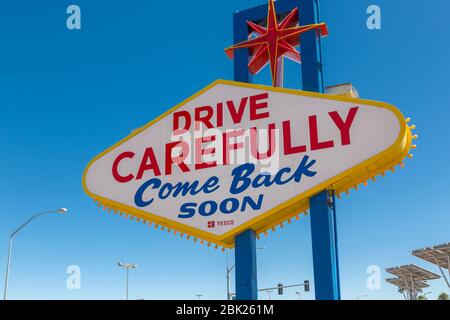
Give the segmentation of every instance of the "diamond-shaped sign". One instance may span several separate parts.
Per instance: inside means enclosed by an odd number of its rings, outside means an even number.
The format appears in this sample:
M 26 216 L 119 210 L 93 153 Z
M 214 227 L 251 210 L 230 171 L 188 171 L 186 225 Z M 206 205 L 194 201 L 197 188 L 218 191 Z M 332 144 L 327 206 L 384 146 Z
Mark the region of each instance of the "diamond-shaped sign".
M 218 80 L 95 157 L 88 166 L 82 179 L 85 192 L 100 204 L 115 211 L 125 213 L 160 226 L 226 247 L 233 247 L 236 234 L 251 228 L 259 234 L 308 210 L 310 197 L 327 188 L 333 188 L 339 194 L 401 163 L 410 150 L 412 138 L 411 131 L 401 113 L 394 107 L 384 103 L 227 81 Z

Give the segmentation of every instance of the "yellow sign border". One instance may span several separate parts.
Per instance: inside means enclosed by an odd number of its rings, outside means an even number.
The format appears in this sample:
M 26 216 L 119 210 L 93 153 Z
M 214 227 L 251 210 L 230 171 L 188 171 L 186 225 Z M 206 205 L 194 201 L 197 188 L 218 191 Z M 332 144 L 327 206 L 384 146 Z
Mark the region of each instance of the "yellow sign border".
M 83 174 L 82 185 L 85 192 L 99 204 L 116 211 L 122 212 L 182 233 L 208 241 L 227 248 L 234 248 L 234 237 L 247 229 L 253 229 L 258 235 L 281 224 L 285 221 L 289 221 L 300 213 L 309 210 L 309 198 L 325 189 L 334 189 L 338 195 L 343 192 L 362 183 L 394 167 L 403 161 L 411 148 L 413 136 L 409 127 L 401 112 L 393 106 L 382 102 L 308 92 L 297 90 L 223 80 L 217 80 L 212 83 L 134 132 L 96 156 L 90 161 Z M 394 144 L 382 152 L 301 194 L 233 229 L 222 235 L 217 235 L 182 224 L 171 220 L 94 194 L 89 191 L 85 182 L 86 174 L 92 164 L 101 157 L 175 111 L 200 95 L 219 84 L 262 90 L 272 92 L 276 92 L 350 103 L 355 104 L 363 104 L 388 109 L 396 115 L 400 124 L 399 134 Z

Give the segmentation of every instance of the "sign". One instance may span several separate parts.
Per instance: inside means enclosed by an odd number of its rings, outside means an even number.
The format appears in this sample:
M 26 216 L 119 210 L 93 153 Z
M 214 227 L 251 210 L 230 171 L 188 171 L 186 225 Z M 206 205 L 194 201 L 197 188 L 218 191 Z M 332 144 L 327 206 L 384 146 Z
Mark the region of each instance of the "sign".
M 235 235 L 250 228 L 259 234 L 295 217 L 309 208 L 308 198 L 325 189 L 332 188 L 339 194 L 395 167 L 408 155 L 413 137 L 410 129 L 400 111 L 386 103 L 320 94 L 222 80 L 218 80 L 100 154 L 90 162 L 82 177 L 85 192 L 101 205 L 172 230 L 225 247 L 233 247 Z

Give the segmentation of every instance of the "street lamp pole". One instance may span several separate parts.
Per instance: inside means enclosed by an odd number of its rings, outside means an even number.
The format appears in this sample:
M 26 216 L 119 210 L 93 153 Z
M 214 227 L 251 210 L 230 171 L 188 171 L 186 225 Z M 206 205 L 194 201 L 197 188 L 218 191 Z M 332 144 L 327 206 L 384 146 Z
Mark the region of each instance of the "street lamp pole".
M 137 268 L 137 264 L 125 263 L 118 262 L 118 266 L 123 268 L 126 269 L 126 300 L 130 299 L 129 298 L 129 270 Z
M 227 263 L 226 269 L 227 285 L 227 300 L 232 300 L 232 295 L 230 291 L 230 286 L 231 274 L 232 270 L 236 267 L 233 264 L 230 268 L 229 265 L 229 250 L 231 249 L 227 249 L 226 253 Z M 258 247 L 255 249 L 259 250 L 263 250 L 267 248 L 265 247 Z
M 232 267 L 228 267 L 227 265 L 227 300 L 231 300 L 230 283 L 231 276 L 231 272 L 235 266 L 233 265 Z
M 126 272 L 126 300 L 129 300 L 129 270 L 127 267 Z
M 3 300 L 7 300 L 7 293 L 9 278 L 10 266 L 11 264 L 12 246 L 14 236 L 33 220 L 38 217 L 47 214 L 52 213 L 56 213 L 65 214 L 69 211 L 65 208 L 61 208 L 56 210 L 51 210 L 37 213 L 30 218 L 24 223 L 14 231 L 10 234 L 9 241 L 8 253 L 6 271 L 4 287 L 4 291 Z
M 226 268 L 227 286 L 227 300 L 231 300 L 230 284 L 231 276 L 231 271 L 234 269 L 235 265 L 229 267 L 229 249 L 227 249 L 227 264 Z
M 3 300 L 6 300 L 7 298 L 7 293 L 9 277 L 10 264 L 12 247 L 13 237 L 11 234 L 9 241 L 8 253 L 7 262 L 6 272 L 4 288 L 4 293 Z

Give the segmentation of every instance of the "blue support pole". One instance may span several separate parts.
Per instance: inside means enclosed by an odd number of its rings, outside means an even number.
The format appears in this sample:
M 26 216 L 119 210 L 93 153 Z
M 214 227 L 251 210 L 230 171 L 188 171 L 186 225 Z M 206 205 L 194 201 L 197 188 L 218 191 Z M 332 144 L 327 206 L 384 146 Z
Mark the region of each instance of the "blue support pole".
M 317 37 L 315 32 L 308 32 L 301 35 L 301 41 L 300 45 L 302 61 L 302 78 L 303 90 L 313 92 L 323 93 L 324 91 L 322 68 L 322 59 L 320 38 Z M 299 20 L 301 25 L 305 25 L 319 23 L 319 7 L 318 0 L 302 0 L 302 5 L 299 11 Z
M 325 190 L 310 199 L 310 209 L 312 242 L 315 292 L 317 300 L 341 300 L 338 260 L 336 215 L 334 192 L 329 193 Z M 320 40 L 312 31 L 301 36 L 302 72 L 303 89 L 306 91 L 324 93 L 321 45 Z M 303 0 L 301 10 L 299 10 L 299 20 L 303 25 L 316 23 L 320 23 L 319 12 L 319 5 L 318 0 Z
M 248 70 L 249 54 L 248 49 L 242 49 L 240 50 L 236 50 L 234 58 L 234 80 L 236 81 L 250 83 L 252 82 L 252 77 Z M 248 29 L 246 21 L 242 19 L 240 15 L 236 14 L 233 17 L 233 43 L 239 43 L 248 39 Z
M 236 300 L 258 300 L 257 284 L 256 249 L 256 233 L 252 230 L 248 230 L 235 237 L 235 278 Z M 247 49 L 235 51 L 234 66 L 234 77 L 235 81 L 251 83 L 252 79 L 248 69 L 249 54 Z M 234 33 L 233 37 L 234 43 L 239 43 L 248 39 L 248 32 L 246 20 L 243 20 L 239 15 L 235 14 L 233 18 L 234 29 Z
M 336 300 L 341 300 L 340 280 L 339 263 L 338 244 L 337 229 L 337 225 L 336 204 L 336 194 L 334 190 L 331 191 L 333 204 L 332 209 L 333 209 L 334 231 L 335 240 L 334 248 L 335 246 L 336 274 L 337 287 L 338 299 Z
M 235 237 L 235 263 L 236 285 L 236 300 L 258 300 L 257 275 L 256 243 L 256 233 L 252 230 L 248 230 Z
M 256 239 L 256 233 L 252 230 L 248 230 L 235 237 L 235 278 L 236 300 L 258 300 L 257 277 Z M 234 64 L 234 80 L 241 82 L 252 83 L 252 78 L 248 70 L 249 53 L 247 49 L 235 51 Z M 243 19 L 241 14 L 237 13 L 233 17 L 233 39 L 234 43 L 238 43 L 248 39 L 248 32 L 246 19 Z
M 310 199 L 310 209 L 311 231 L 313 254 L 314 278 L 315 293 L 317 300 L 340 300 L 339 274 L 338 263 L 337 241 L 336 228 L 336 219 L 334 207 L 333 196 L 329 191 L 325 190 Z

